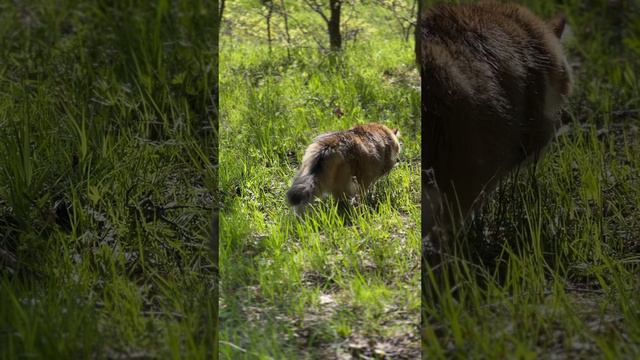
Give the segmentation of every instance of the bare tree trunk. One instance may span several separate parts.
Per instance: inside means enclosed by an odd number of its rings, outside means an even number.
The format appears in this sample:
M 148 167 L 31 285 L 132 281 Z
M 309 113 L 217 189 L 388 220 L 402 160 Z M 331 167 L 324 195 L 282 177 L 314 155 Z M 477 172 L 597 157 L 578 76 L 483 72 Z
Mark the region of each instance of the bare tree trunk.
M 330 46 L 331 50 L 335 51 L 339 51 L 342 46 L 342 38 L 340 30 L 340 20 L 342 0 L 330 0 L 330 17 L 327 23 L 328 31 L 330 42 Z
M 290 46 L 291 48 L 291 40 L 289 31 L 288 20 L 288 15 L 285 6 L 284 0 L 281 0 L 280 3 L 281 3 L 282 13 L 284 20 L 285 28 L 285 32 L 287 44 L 287 56 L 289 61 L 291 61 Z
M 415 33 L 415 45 L 416 59 L 418 64 L 420 64 L 421 55 L 420 40 L 421 39 L 420 32 L 420 28 L 419 26 L 422 12 L 425 7 L 426 7 L 425 0 L 418 0 L 417 3 L 417 10 L 416 25 L 414 29 Z
M 305 3 L 314 11 L 320 15 L 327 25 L 327 29 L 329 37 L 331 50 L 336 51 L 340 50 L 342 46 L 342 38 L 340 30 L 340 23 L 341 7 L 344 0 L 329 0 L 330 10 L 329 18 L 328 18 L 322 9 L 322 2 L 318 2 L 317 0 L 304 0 Z
M 394 0 L 390 2 L 383 0 L 376 0 L 375 3 L 380 6 L 392 12 L 402 31 L 404 41 L 408 41 L 411 34 L 412 27 L 415 27 L 416 4 L 420 9 L 421 0 L 413 0 L 410 7 L 407 6 L 406 0 Z
M 413 26 L 415 30 L 417 23 L 417 21 L 418 17 L 416 17 L 414 22 L 410 22 L 406 30 L 405 37 L 405 41 L 408 41 L 411 34 L 411 27 Z M 414 11 L 414 15 L 416 12 L 416 4 L 417 6 L 417 14 L 419 14 L 421 9 L 420 2 L 422 1 L 418 0 L 414 0 L 411 7 L 411 10 Z
M 271 24 L 271 20 L 273 12 L 274 7 L 273 2 L 272 0 L 261 0 L 262 5 L 266 7 L 267 9 L 267 14 L 262 16 L 264 16 L 265 17 L 267 28 L 268 45 L 270 54 L 272 51 L 272 43 Z
M 267 25 L 268 44 L 269 48 L 269 53 L 273 52 L 272 51 L 272 45 L 271 24 L 271 18 L 273 10 L 273 6 L 271 2 L 269 2 L 267 6 L 268 6 L 268 11 L 266 19 Z
M 223 13 L 225 4 L 225 0 L 219 0 L 218 15 L 218 24 L 221 24 L 222 22 Z

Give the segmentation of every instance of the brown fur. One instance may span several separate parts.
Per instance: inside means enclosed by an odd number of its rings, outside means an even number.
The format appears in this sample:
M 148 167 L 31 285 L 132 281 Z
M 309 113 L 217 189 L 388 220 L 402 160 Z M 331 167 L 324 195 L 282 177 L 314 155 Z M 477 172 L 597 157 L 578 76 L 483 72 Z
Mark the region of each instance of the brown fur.
M 326 133 L 315 138 L 313 142 L 306 150 L 299 170 L 287 195 L 288 202 L 299 212 L 316 197 L 330 192 L 337 200 L 344 200 L 354 197 L 357 193 L 366 191 L 376 180 L 390 171 L 396 163 L 400 150 L 396 129 L 392 129 L 380 124 L 372 123 L 353 127 L 349 130 Z
M 447 232 L 458 221 L 463 221 L 481 201 L 482 194 L 490 192 L 504 175 L 527 160 L 536 159 L 553 136 L 559 120 L 559 112 L 564 99 L 570 92 L 571 83 L 570 72 L 559 39 L 565 24 L 562 15 L 546 23 L 520 5 L 491 2 L 482 2 L 477 4 L 439 6 L 428 9 L 421 14 L 416 34 L 416 51 L 422 79 L 423 158 L 423 236 L 432 235 L 436 253 L 444 243 L 440 244 L 435 233 L 439 229 Z

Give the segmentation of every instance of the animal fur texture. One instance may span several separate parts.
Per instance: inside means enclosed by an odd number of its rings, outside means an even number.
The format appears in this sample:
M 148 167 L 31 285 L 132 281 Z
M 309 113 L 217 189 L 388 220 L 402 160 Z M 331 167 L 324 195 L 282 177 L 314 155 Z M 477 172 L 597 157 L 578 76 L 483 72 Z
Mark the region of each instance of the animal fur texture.
M 422 110 L 423 212 L 422 225 L 423 237 L 442 229 L 446 231 L 465 220 L 482 201 L 483 195 L 493 190 L 499 180 L 506 174 L 528 160 L 536 160 L 552 138 L 559 123 L 561 107 L 571 88 L 571 75 L 560 41 L 565 24 L 564 18 L 559 16 L 548 22 L 544 22 L 525 7 L 514 4 L 491 2 L 481 2 L 476 4 L 434 6 L 423 11 L 420 15 L 416 35 L 416 53 L 422 80 Z M 435 235 L 433 244 L 437 251 L 440 245 Z
M 287 194 L 287 201 L 299 215 L 309 203 L 325 194 L 332 194 L 336 200 L 341 201 L 353 198 L 359 193 L 363 193 L 378 179 L 389 172 L 397 162 L 401 147 L 398 138 L 399 134 L 397 129 L 391 129 L 384 125 L 375 123 L 355 126 L 349 130 L 325 133 L 315 138 L 312 143 L 306 150 L 300 167 Z

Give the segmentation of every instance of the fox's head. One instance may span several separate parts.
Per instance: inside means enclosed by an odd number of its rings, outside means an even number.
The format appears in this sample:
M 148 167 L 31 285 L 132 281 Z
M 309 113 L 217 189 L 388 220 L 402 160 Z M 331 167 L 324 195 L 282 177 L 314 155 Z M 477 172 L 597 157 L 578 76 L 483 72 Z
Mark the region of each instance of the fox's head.
M 572 80 L 571 68 L 562 49 L 562 45 L 572 37 L 572 31 L 566 21 L 566 17 L 563 13 L 559 13 L 554 17 L 546 22 L 546 27 L 553 34 L 549 42 L 549 47 L 556 50 L 553 53 L 558 64 L 550 74 L 550 84 L 560 94 L 563 99 L 571 94 Z M 545 102 L 551 104 L 558 104 L 559 97 L 551 95 L 549 99 Z M 551 106 L 553 109 L 557 106 Z
M 566 28 L 566 18 L 564 14 L 562 13 L 558 13 L 558 14 L 548 21 L 547 20 L 547 25 L 557 38 L 560 39 L 562 38 L 563 34 L 568 28 Z
M 390 131 L 391 138 L 393 139 L 392 148 L 392 159 L 395 165 L 399 162 L 399 155 L 401 151 L 402 143 L 399 139 L 400 137 L 400 133 L 399 129 L 395 128 L 391 129 L 389 129 Z

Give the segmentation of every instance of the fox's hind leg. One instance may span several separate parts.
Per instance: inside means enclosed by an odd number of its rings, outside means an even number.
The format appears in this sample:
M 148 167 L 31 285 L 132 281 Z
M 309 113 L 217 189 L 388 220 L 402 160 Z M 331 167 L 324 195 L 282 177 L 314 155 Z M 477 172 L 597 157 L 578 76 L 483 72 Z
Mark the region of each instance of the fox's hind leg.
M 351 204 L 354 204 L 360 201 L 364 198 L 365 192 L 363 188 L 359 185 L 358 180 L 355 176 L 352 176 L 350 181 L 348 187 L 349 200 Z
M 325 178 L 326 190 L 333 196 L 336 201 L 347 201 L 355 195 L 355 187 L 353 183 L 351 169 L 346 163 L 342 162 L 337 164 L 332 170 L 334 170 Z
M 349 176 L 348 180 L 344 179 L 338 184 L 335 185 L 331 192 L 335 199 L 339 201 L 350 202 L 356 197 L 357 193 L 357 186 Z
M 330 192 L 337 202 L 339 212 L 344 215 L 349 213 L 355 197 L 357 193 L 357 187 L 354 181 L 349 166 L 343 165 L 336 170 L 332 179 Z

